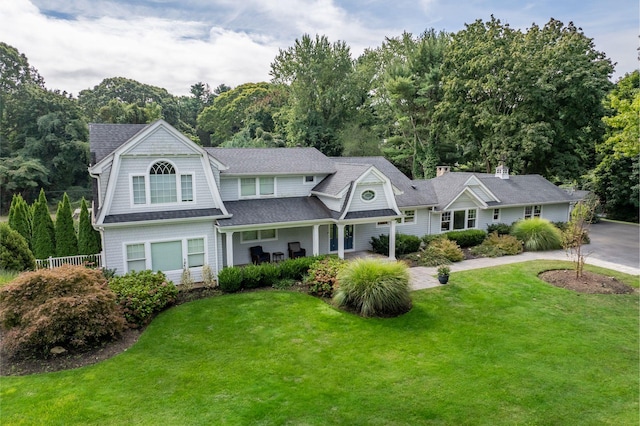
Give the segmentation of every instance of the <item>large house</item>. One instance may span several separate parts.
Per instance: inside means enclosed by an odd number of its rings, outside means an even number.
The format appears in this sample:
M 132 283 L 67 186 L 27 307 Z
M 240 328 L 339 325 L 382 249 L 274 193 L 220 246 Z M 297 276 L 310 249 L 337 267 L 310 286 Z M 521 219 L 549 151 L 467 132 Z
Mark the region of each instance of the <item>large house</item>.
M 346 252 L 369 250 L 372 236 L 389 235 L 391 258 L 394 253 L 396 232 L 419 236 L 463 229 L 485 229 L 491 223 L 507 223 L 538 216 L 554 221 L 566 221 L 576 197 L 537 175 L 509 176 L 508 169 L 500 165 L 495 174 L 449 172 L 447 167 L 438 168 L 438 177 L 428 180 L 411 180 L 383 157 L 349 157 L 329 158 L 314 148 L 202 148 L 163 120 L 148 125 L 90 124 L 91 175 L 94 179 L 94 225 L 101 233 L 106 267 L 115 269 L 118 274 L 144 269 L 163 270 L 171 280 L 178 280 L 184 267 L 189 267 L 195 280 L 200 277 L 203 265 L 208 264 L 215 274 L 225 266 L 251 263 L 250 248 L 257 246 L 279 258 L 287 257 L 289 243 L 297 243 L 310 255 L 335 253 L 342 258 Z

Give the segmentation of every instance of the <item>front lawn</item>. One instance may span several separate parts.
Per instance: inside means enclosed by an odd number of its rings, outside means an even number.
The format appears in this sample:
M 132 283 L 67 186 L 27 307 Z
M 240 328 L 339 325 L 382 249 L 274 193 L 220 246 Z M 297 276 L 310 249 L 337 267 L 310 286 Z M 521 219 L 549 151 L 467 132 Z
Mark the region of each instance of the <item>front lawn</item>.
M 551 286 L 537 279 L 537 273 L 558 262 L 528 262 L 495 268 L 453 273 L 447 286 L 412 293 L 414 304 L 411 312 L 393 319 L 366 319 L 336 310 L 319 299 L 295 292 L 261 292 L 241 293 L 192 302 L 171 309 L 154 320 L 134 347 L 110 360 L 77 370 L 24 377 L 0 377 L 1 424 L 297 424 L 313 425 L 522 424 L 638 425 L 639 354 L 638 295 L 596 295 L 580 294 Z M 637 278 L 626 276 L 627 281 L 637 283 Z

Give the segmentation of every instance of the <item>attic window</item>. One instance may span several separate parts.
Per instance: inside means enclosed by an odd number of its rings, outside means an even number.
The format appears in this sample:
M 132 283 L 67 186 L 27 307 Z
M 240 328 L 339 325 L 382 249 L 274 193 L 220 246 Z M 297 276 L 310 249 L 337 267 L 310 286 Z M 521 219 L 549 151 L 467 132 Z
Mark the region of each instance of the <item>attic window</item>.
M 375 191 L 369 189 L 364 191 L 361 194 L 361 199 L 366 202 L 369 202 L 374 200 L 376 196 L 376 195 Z

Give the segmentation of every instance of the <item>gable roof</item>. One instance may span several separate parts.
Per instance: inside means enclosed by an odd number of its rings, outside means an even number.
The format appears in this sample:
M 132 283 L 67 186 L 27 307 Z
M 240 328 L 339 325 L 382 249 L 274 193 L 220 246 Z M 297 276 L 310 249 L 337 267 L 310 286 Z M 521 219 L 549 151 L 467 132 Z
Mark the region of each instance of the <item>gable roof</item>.
M 372 167 L 368 164 L 350 164 L 337 161 L 336 160 L 335 165 L 336 172 L 328 176 L 313 188 L 313 192 L 321 193 L 336 197 L 342 192 L 349 187 L 350 184 L 356 180 Z
M 226 210 L 233 216 L 218 220 L 218 225 L 223 228 L 228 227 L 254 225 L 266 224 L 289 223 L 309 221 L 332 218 L 331 212 L 321 201 L 314 197 L 292 197 L 288 198 L 253 199 L 249 200 L 229 201 L 225 202 Z
M 424 181 L 412 181 L 387 159 L 383 157 L 378 156 L 374 157 L 333 157 L 333 160 L 340 163 L 345 163 L 367 165 L 372 165 L 390 179 L 392 185 L 401 192 L 395 194 L 396 202 L 399 207 L 433 206 L 437 203 L 436 195 L 432 187 Z
M 90 152 L 95 153 L 95 159 L 92 159 L 92 163 L 96 164 L 106 157 L 145 128 L 150 124 L 119 124 L 89 123 L 89 130 Z
M 320 174 L 330 174 L 336 171 L 333 161 L 327 157 L 315 148 L 209 148 L 204 149 L 212 156 L 227 166 L 228 170 L 220 172 L 225 175 L 254 175 Z
M 494 202 L 488 202 L 487 205 L 496 207 L 505 206 L 513 206 L 535 204 L 546 204 L 575 201 L 577 197 L 558 187 L 539 175 L 513 175 L 508 179 L 501 179 L 491 174 L 463 172 L 449 172 L 428 181 L 436 194 L 438 202 L 436 208 L 442 209 L 449 205 L 454 200 L 465 190 L 467 181 L 473 176 L 481 182 L 500 201 Z

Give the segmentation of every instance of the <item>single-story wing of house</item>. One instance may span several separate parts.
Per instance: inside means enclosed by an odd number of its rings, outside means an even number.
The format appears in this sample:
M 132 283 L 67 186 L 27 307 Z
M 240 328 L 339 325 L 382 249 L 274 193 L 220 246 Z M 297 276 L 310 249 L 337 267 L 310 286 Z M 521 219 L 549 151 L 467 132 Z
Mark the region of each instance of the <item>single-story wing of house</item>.
M 572 207 L 579 197 L 554 185 L 539 175 L 509 175 L 507 167 L 499 166 L 495 174 L 450 172 L 447 167 L 439 167 L 436 179 L 411 180 L 384 157 L 327 157 L 315 148 L 203 148 L 161 119 L 151 124 L 90 124 L 91 175 L 94 179 L 93 225 L 101 232 L 105 266 L 123 274 L 129 271 L 148 269 L 164 271 L 171 280 L 178 280 L 184 268 L 190 268 L 193 278 L 200 279 L 204 265 L 208 265 L 215 274 L 224 267 L 252 263 L 261 252 L 261 260 L 280 260 L 292 256 L 334 253 L 343 258 L 346 252 L 371 250 L 371 237 L 389 235 L 389 257 L 394 258 L 395 238 L 398 233 L 420 236 L 464 229 L 484 229 L 492 223 L 510 223 L 522 219 L 541 217 L 554 221 L 567 221 Z

